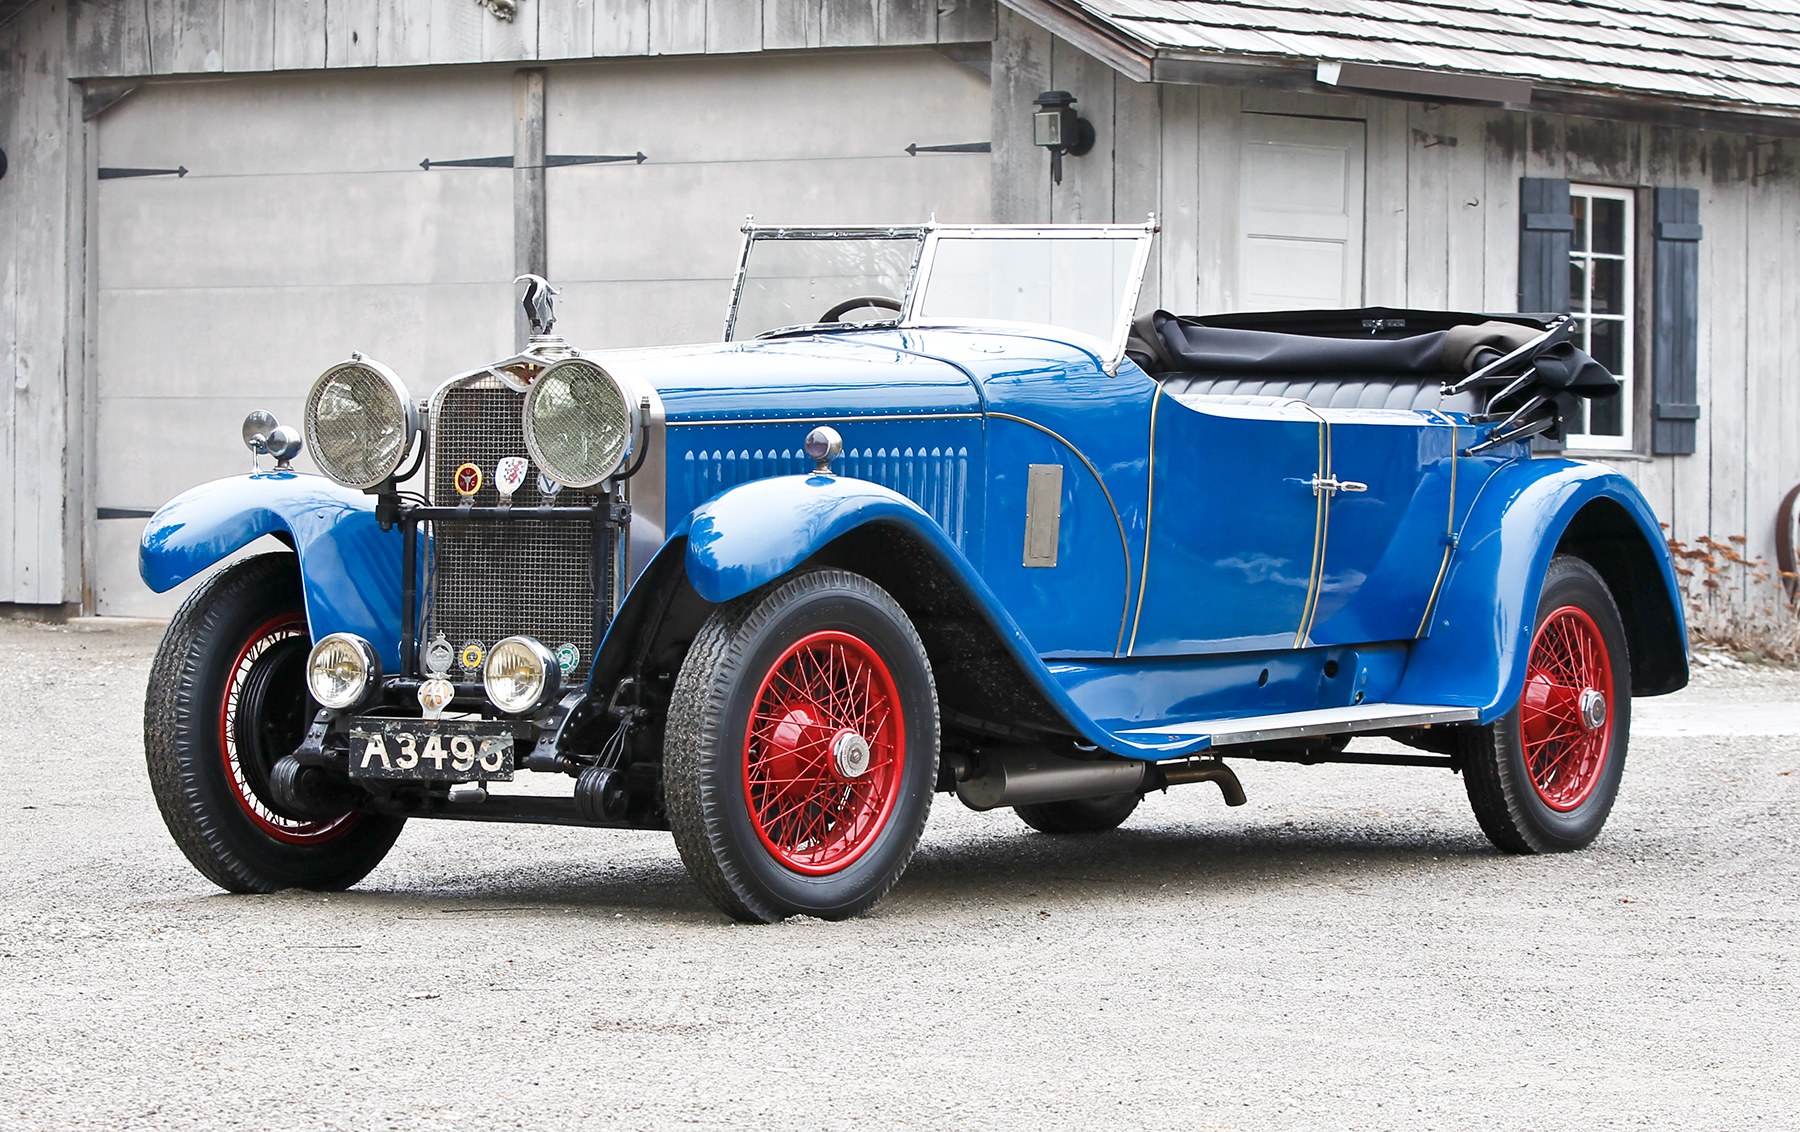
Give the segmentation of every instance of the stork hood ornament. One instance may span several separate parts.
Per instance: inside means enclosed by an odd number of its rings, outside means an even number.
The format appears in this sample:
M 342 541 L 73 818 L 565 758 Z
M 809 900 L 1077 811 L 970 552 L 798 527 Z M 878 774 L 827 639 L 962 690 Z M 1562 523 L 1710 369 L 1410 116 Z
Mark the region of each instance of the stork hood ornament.
M 554 298 L 559 292 L 544 278 L 535 274 L 527 273 L 515 277 L 514 284 L 526 283 L 522 298 L 522 306 L 531 326 L 534 335 L 542 337 L 551 335 L 556 321 L 554 310 Z

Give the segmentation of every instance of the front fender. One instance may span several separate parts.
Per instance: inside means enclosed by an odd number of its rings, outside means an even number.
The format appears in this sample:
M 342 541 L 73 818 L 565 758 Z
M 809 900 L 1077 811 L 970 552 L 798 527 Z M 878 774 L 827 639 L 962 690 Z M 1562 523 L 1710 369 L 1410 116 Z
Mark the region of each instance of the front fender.
M 309 626 L 314 640 L 332 632 L 352 632 L 374 644 L 387 671 L 397 671 L 400 655 L 403 540 L 398 529 L 382 531 L 375 519 L 373 497 L 337 485 L 322 477 L 288 472 L 265 472 L 213 481 L 188 490 L 163 506 L 147 523 L 140 545 L 140 574 L 151 590 L 162 593 L 193 577 L 263 535 L 280 535 L 297 551 Z
M 1662 645 L 1684 651 L 1685 633 L 1676 576 L 1657 519 L 1635 486 L 1621 474 L 1599 465 L 1549 459 L 1516 461 L 1499 469 L 1484 485 L 1462 526 L 1460 542 L 1433 613 L 1429 636 L 1416 643 L 1404 679 L 1394 698 L 1399 702 L 1479 707 L 1483 725 L 1505 714 L 1521 696 L 1535 618 L 1547 567 L 1576 516 L 1596 500 L 1610 500 L 1627 518 L 1657 566 L 1661 592 L 1638 597 L 1668 604 L 1658 609 L 1658 623 L 1671 629 L 1675 639 Z

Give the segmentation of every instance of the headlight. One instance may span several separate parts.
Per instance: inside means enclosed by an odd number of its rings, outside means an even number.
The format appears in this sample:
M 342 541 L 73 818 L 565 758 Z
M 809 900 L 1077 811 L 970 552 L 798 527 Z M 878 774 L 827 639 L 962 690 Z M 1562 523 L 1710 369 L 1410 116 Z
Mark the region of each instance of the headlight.
M 361 703 L 380 678 L 379 662 L 371 645 L 360 637 L 346 633 L 333 633 L 321 639 L 312 649 L 307 662 L 307 682 L 314 699 L 323 707 L 334 710 L 349 709 Z
M 571 358 L 551 365 L 535 381 L 525 399 L 522 430 L 528 451 L 543 471 L 566 487 L 583 488 L 595 487 L 619 470 L 627 455 L 637 426 L 636 412 L 617 382 L 599 366 L 585 359 Z
M 560 669 L 554 656 L 545 646 L 530 637 L 516 636 L 499 641 L 489 652 L 483 671 L 484 687 L 491 702 L 502 711 L 512 714 L 527 712 L 554 696 L 560 681 Z
M 352 359 L 330 368 L 315 382 L 306 401 L 304 421 L 307 442 L 318 465 L 330 479 L 346 486 L 361 489 L 377 486 L 393 473 L 412 445 L 417 429 L 417 410 L 402 382 L 388 368 L 355 354 Z

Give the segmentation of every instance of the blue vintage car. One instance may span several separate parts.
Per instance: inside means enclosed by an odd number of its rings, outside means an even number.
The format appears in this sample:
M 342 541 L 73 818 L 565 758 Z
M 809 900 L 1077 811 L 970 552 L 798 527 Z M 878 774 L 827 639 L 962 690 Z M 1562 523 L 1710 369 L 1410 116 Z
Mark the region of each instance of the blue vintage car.
M 1134 318 L 1154 226 L 749 228 L 721 344 L 585 353 L 555 335 L 548 283 L 522 276 L 535 333 L 522 353 L 437 383 L 422 400 L 389 368 L 356 353 L 318 378 L 305 404 L 304 439 L 324 476 L 290 470 L 302 436 L 263 413 L 246 421 L 246 443 L 276 466 L 192 489 L 157 512 L 143 536 L 140 571 L 157 592 L 204 573 L 265 534 L 292 551 L 234 558 L 203 581 L 170 624 L 149 683 L 145 736 L 151 783 L 171 833 L 200 872 L 231 891 L 348 887 L 375 867 L 411 817 L 669 829 L 694 880 L 726 914 L 748 920 L 860 914 L 900 880 L 939 791 L 979 810 L 1009 808 L 1045 834 L 1097 833 L 1120 825 L 1148 793 L 1202 781 L 1243 802 L 1232 759 L 1407 764 L 1460 771 L 1479 826 L 1504 851 L 1576 850 L 1594 840 L 1615 800 L 1626 758 L 1631 696 L 1671 693 L 1688 679 L 1683 616 L 1658 521 L 1630 482 L 1602 465 L 1531 456 L 1530 441 L 1618 383 L 1579 349 L 1568 317 L 1373 310 Z M 1352 749 L 1357 736 L 1390 736 L 1417 753 Z M 508 790 L 527 771 L 551 787 Z

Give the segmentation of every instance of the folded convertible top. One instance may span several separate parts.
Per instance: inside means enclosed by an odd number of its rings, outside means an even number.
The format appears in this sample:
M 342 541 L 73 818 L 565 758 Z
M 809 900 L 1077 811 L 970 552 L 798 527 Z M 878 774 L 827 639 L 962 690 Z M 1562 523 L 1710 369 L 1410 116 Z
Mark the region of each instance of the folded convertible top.
M 1553 315 L 1504 315 L 1366 308 L 1355 310 L 1244 313 L 1204 316 L 1175 316 L 1160 310 L 1139 322 L 1136 346 L 1142 348 L 1151 371 L 1220 374 L 1275 374 L 1411 376 L 1454 380 L 1476 370 L 1488 348 L 1505 353 L 1531 342 L 1555 320 Z

